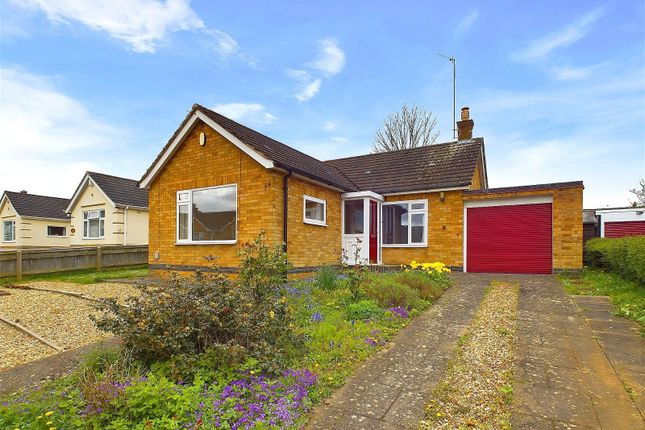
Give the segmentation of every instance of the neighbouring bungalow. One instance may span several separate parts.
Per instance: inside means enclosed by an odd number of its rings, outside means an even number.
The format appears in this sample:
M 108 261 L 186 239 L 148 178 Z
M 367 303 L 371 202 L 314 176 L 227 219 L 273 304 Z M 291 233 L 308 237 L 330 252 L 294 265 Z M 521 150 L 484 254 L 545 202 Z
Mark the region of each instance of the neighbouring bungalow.
M 466 108 L 462 109 L 457 141 L 392 152 L 321 161 L 195 103 L 189 113 L 141 179 L 140 186 L 150 191 L 149 261 L 152 272 L 160 274 L 165 271 L 190 271 L 208 266 L 204 256 L 213 256 L 224 270 L 235 271 L 238 265 L 237 245 L 254 239 L 263 229 L 270 244 L 283 244 L 296 271 L 307 272 L 321 266 L 340 263 L 344 256 L 353 265 L 357 258 L 375 265 L 400 265 L 415 260 L 419 262 L 442 261 L 454 269 L 472 272 L 546 273 L 582 268 L 582 181 L 489 189 L 483 138 L 472 138 L 473 123 Z
M 608 208 L 596 209 L 595 213 L 599 227 L 598 232 L 600 237 L 609 238 L 615 238 L 629 236 L 645 235 L 645 207 L 628 207 Z
M 86 172 L 65 210 L 71 217 L 70 242 L 72 246 L 136 245 L 144 245 L 148 243 L 148 191 L 138 187 L 138 181 L 94 172 Z
M 0 219 L 2 226 L 2 239 L 0 243 L 0 249 L 55 247 L 62 247 L 69 246 L 70 241 L 69 236 L 70 221 L 65 209 L 69 203 L 69 199 L 30 194 L 25 191 L 17 192 L 5 191 L 0 201 Z

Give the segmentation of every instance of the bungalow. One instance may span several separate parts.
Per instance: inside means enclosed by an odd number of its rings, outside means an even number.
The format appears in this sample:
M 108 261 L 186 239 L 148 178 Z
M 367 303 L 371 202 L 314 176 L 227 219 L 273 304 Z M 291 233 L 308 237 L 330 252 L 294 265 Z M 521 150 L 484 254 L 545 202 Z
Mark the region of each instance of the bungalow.
M 271 244 L 283 244 L 296 271 L 306 272 L 322 265 L 339 264 L 343 255 L 351 265 L 358 259 L 374 264 L 397 265 L 417 261 L 441 261 L 457 270 L 473 272 L 546 273 L 582 268 L 582 182 L 572 182 L 489 189 L 483 138 L 472 138 L 473 123 L 466 108 L 462 109 L 457 141 L 392 152 L 321 161 L 195 103 L 189 113 L 141 179 L 140 187 L 148 189 L 150 204 L 149 263 L 152 271 L 191 271 L 207 265 L 204 256 L 213 256 L 225 270 L 236 271 L 236 244 L 251 240 L 264 228 Z
M 86 172 L 78 186 L 71 200 L 68 200 L 65 210 L 70 216 L 71 221 L 70 236 L 70 242 L 72 246 L 134 245 L 144 245 L 148 243 L 148 191 L 138 187 L 138 181 L 94 172 Z
M 599 221 L 599 237 L 614 238 L 628 236 L 645 235 L 645 207 L 627 207 L 609 208 L 595 209 L 596 216 Z
M 30 194 L 25 191 L 17 192 L 5 191 L 0 200 L 0 221 L 2 225 L 2 235 L 0 243 L 0 249 L 52 247 L 59 247 L 70 246 L 69 231 L 70 223 L 69 216 L 64 212 L 70 200 L 68 199 Z

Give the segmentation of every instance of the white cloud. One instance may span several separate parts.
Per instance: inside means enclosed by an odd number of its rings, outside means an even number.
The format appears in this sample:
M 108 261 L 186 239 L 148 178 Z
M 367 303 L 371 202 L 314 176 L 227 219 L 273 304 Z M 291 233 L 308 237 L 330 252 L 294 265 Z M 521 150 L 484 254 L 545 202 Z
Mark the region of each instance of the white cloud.
M 298 83 L 294 97 L 301 102 L 305 102 L 311 99 L 318 94 L 321 88 L 323 78 L 329 78 L 338 73 L 343 69 L 345 62 L 345 52 L 340 48 L 336 39 L 331 38 L 323 39 L 318 42 L 319 48 L 315 59 L 307 64 L 304 69 L 287 69 L 286 74 Z
M 49 78 L 33 74 L 16 67 L 0 68 L 0 86 L 2 93 L 0 100 L 0 147 L 2 155 L 2 167 L 0 171 L 0 182 L 3 188 L 15 190 L 26 189 L 30 192 L 58 196 L 70 196 L 85 170 L 91 169 L 103 171 L 110 170 L 115 151 L 126 141 L 123 131 L 97 118 L 80 102 L 56 89 Z M 112 157 L 106 156 L 108 150 L 112 150 Z
M 578 80 L 583 79 L 589 77 L 592 71 L 592 67 L 582 67 L 564 66 L 559 67 L 551 67 L 550 72 L 551 76 L 558 80 Z
M 316 57 L 308 66 L 319 71 L 328 76 L 334 75 L 340 72 L 343 68 L 345 64 L 345 53 L 339 46 L 337 40 L 330 38 L 329 38 L 318 41 L 318 52 Z
M 267 111 L 264 105 L 257 103 L 229 103 L 227 104 L 220 104 L 212 107 L 213 110 L 236 121 L 244 121 L 257 124 L 270 124 L 278 118 Z
M 298 101 L 303 102 L 307 101 L 314 97 L 320 90 L 323 81 L 319 78 L 315 78 L 308 72 L 304 70 L 292 69 L 288 69 L 287 74 L 289 77 L 298 82 L 297 92 L 293 95 Z
M 516 61 L 521 62 L 531 63 L 545 59 L 552 52 L 558 49 L 565 48 L 578 41 L 587 35 L 594 23 L 603 16 L 605 12 L 604 8 L 596 8 L 583 16 L 579 19 L 563 28 L 531 43 L 528 47 L 512 54 L 511 58 Z
M 470 13 L 463 18 L 457 25 L 455 30 L 457 35 L 462 35 L 466 33 L 475 23 L 479 17 L 479 13 L 477 9 L 473 9 Z
M 323 124 L 323 129 L 326 131 L 330 131 L 328 132 L 334 131 L 337 129 L 337 125 L 335 122 L 331 121 L 328 121 Z
M 207 28 L 204 22 L 190 6 L 190 0 L 52 0 L 13 0 L 17 6 L 42 11 L 51 22 L 58 24 L 80 23 L 94 30 L 107 33 L 110 37 L 125 42 L 134 53 L 154 53 L 162 44 L 167 43 L 170 33 L 184 31 L 199 31 L 213 42 L 214 51 L 224 58 L 238 54 L 246 63 L 255 63 L 242 52 L 236 40 L 228 34 L 220 30 Z

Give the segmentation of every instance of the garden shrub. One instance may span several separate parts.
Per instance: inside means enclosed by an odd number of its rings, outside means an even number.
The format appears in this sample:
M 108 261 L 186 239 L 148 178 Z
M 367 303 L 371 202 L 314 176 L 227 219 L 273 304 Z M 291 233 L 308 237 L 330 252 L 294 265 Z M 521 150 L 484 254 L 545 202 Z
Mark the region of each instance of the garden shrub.
M 315 286 L 323 290 L 329 291 L 338 288 L 338 276 L 336 268 L 332 266 L 323 266 L 317 271 L 313 282 Z
M 421 298 L 425 300 L 434 300 L 441 296 L 447 285 L 443 280 L 449 278 L 445 275 L 441 274 L 438 276 L 418 271 L 403 271 L 393 275 L 393 280 L 401 284 L 405 285 L 418 291 Z
M 418 308 L 423 307 L 423 302 L 419 290 L 413 288 L 396 280 L 397 274 L 372 274 L 366 281 L 363 287 L 367 297 L 377 302 L 380 306 L 385 308 L 395 306 L 401 306 L 413 308 Z
M 375 302 L 371 300 L 362 300 L 356 303 L 349 304 L 347 308 L 347 315 L 348 319 L 353 320 L 377 320 L 383 317 L 385 311 Z
M 241 260 L 238 280 L 231 280 L 215 269 L 207 273 L 199 273 L 193 278 L 174 276 L 159 287 L 139 286 L 141 295 L 129 298 L 124 306 L 113 300 L 107 300 L 98 308 L 108 311 L 95 322 L 99 329 L 113 333 L 122 339 L 125 347 L 135 357 L 149 364 L 158 361 L 163 361 L 180 354 L 200 354 L 212 348 L 234 352 L 242 347 L 248 355 L 261 360 L 264 371 L 278 371 L 280 363 L 296 349 L 301 340 L 292 330 L 292 316 L 288 301 L 284 294 L 284 283 L 288 266 L 286 256 L 280 247 L 270 248 L 264 244 L 264 233 L 253 242 L 243 245 L 239 253 Z
M 630 236 L 632 237 L 614 238 L 595 238 L 588 241 L 585 246 L 585 259 L 588 264 L 601 268 L 609 269 L 623 277 L 634 280 L 645 287 L 645 236 Z

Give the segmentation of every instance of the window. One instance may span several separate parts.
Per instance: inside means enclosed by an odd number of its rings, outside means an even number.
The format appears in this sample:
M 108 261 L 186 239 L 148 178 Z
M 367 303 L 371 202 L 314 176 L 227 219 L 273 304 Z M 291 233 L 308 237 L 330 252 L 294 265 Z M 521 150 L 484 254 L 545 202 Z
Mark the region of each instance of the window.
M 382 216 L 383 228 L 382 245 L 387 246 L 427 246 L 427 201 L 413 201 L 408 202 L 383 203 L 382 208 Z
M 102 210 L 91 210 L 83 212 L 83 239 L 99 239 L 104 237 L 105 210 L 101 209 Z
M 237 211 L 237 189 L 236 184 L 216 187 L 181 191 L 177 193 L 177 243 L 234 243 L 236 239 Z
M 58 236 L 62 237 L 66 236 L 66 228 L 63 226 L 47 226 L 47 236 L 53 237 L 57 237 Z
M 325 226 L 326 224 L 326 201 L 324 200 L 305 195 L 304 196 L 304 222 L 310 224 Z
M 15 241 L 15 221 L 11 220 L 12 221 L 4 221 L 3 224 L 3 241 L 6 242 L 11 242 Z
M 364 203 L 362 199 L 360 200 L 344 200 L 344 234 L 363 234 L 364 230 Z

